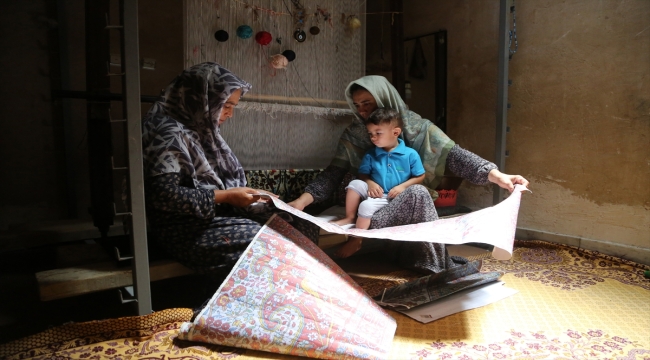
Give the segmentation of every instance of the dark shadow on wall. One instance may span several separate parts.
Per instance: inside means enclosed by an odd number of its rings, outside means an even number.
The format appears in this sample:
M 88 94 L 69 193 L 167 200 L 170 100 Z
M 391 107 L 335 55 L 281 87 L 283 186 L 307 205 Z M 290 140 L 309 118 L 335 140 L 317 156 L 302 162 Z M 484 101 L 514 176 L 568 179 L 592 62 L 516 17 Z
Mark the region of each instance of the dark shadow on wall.
M 89 219 L 90 196 L 86 112 L 86 100 L 52 97 L 52 90 L 86 90 L 84 1 L 66 0 L 51 1 L 41 0 L 25 2 L 1 2 L 0 7 L 1 32 L 12 36 L 3 36 L 0 42 L 4 51 L 0 57 L 0 70 L 3 83 L 10 84 L 0 91 L 3 101 L 0 114 L 6 130 L 0 134 L 0 155 L 3 159 L 3 173 L 7 174 L 0 184 L 0 231 L 44 221 L 75 218 Z M 141 68 L 141 94 L 157 95 L 183 68 L 183 17 L 182 2 L 175 0 L 139 0 L 140 58 L 155 61 L 155 68 Z M 123 136 L 117 126 L 111 126 L 114 166 L 119 167 L 126 162 Z M 110 30 L 109 54 L 120 55 L 119 31 Z M 109 24 L 119 23 L 117 15 L 118 0 L 110 0 Z M 121 103 L 111 103 L 111 118 L 121 119 Z M 121 82 L 111 76 L 111 91 L 121 92 Z M 117 193 L 121 192 L 118 173 L 114 188 Z M 106 65 L 107 71 L 112 71 L 115 67 Z M 142 107 L 143 113 L 149 108 L 147 104 Z M 108 65 L 112 59 L 105 59 Z

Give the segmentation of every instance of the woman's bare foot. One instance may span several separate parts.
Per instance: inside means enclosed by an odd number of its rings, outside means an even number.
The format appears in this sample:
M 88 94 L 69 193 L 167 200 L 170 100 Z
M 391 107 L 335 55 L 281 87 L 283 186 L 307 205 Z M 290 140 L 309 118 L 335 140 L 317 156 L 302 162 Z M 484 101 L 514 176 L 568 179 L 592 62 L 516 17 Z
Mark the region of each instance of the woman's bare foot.
M 350 236 L 347 241 L 347 242 L 342 245 L 334 254 L 336 256 L 340 258 L 346 258 L 352 255 L 361 249 L 362 242 L 362 238 L 358 237 L 354 237 Z
M 355 224 L 356 220 L 355 218 L 348 218 L 347 217 L 340 219 L 331 221 L 329 222 L 340 226 L 352 224 Z

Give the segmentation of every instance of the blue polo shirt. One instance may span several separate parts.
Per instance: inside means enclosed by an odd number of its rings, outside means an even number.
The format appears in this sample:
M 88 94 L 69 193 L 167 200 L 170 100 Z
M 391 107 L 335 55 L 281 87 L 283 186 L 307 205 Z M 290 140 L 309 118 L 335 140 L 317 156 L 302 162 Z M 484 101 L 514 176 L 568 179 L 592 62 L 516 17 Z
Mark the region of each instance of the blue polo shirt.
M 406 181 L 412 177 L 416 177 L 425 173 L 420 156 L 415 150 L 404 145 L 403 140 L 398 138 L 398 146 L 390 152 L 385 151 L 384 149 L 376 146 L 365 154 L 357 173 L 369 175 L 372 180 L 381 186 L 386 194 L 394 187 Z

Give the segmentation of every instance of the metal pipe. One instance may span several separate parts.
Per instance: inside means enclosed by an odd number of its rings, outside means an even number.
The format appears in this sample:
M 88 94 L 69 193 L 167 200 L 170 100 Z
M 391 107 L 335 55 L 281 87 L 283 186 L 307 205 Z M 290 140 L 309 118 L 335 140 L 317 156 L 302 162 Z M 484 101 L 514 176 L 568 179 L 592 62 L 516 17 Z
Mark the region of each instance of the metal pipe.
M 138 314 L 143 315 L 152 313 L 148 250 L 147 240 L 142 149 L 141 115 L 140 104 L 139 44 L 138 29 L 138 0 L 123 0 L 123 24 L 124 28 L 122 40 L 124 45 L 125 97 L 128 139 L 128 150 L 129 184 L 131 207 L 131 239 L 134 259 L 133 264 L 133 281 L 137 300 Z
M 508 30 L 508 14 L 509 8 L 508 4 L 510 0 L 500 0 L 499 25 L 498 64 L 497 87 L 496 132 L 495 163 L 501 171 L 505 172 L 506 144 L 507 119 L 508 103 L 508 68 L 509 54 L 508 41 L 509 37 Z M 493 201 L 495 205 L 503 200 L 503 189 L 494 184 Z

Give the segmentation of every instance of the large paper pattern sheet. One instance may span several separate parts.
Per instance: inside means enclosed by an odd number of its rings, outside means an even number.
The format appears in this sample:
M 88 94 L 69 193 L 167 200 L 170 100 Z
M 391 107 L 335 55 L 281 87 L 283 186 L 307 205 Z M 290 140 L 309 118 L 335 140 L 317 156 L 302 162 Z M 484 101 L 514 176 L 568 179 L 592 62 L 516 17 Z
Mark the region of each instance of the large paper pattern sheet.
M 192 323 L 183 323 L 179 333 L 180 339 L 294 355 L 330 359 L 350 359 L 354 358 L 383 359 L 389 354 L 396 327 L 396 321 L 382 309 L 331 259 L 306 237 L 278 216 L 273 216 L 259 232 L 216 293 Z
M 401 241 L 423 241 L 447 244 L 484 243 L 494 246 L 493 257 L 498 260 L 509 260 L 512 256 L 515 232 L 522 191 L 529 191 L 524 185 L 517 185 L 509 197 L 497 205 L 460 216 L 423 223 L 368 230 L 356 229 L 346 229 L 293 208 L 277 198 L 272 198 L 274 205 L 280 209 L 307 220 L 332 233 L 344 234 L 367 238 L 386 239 Z

